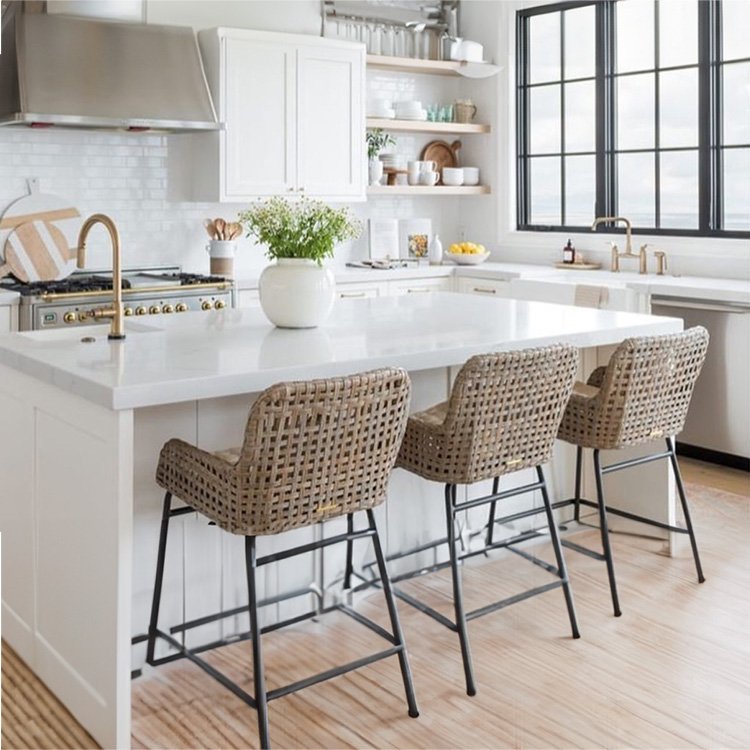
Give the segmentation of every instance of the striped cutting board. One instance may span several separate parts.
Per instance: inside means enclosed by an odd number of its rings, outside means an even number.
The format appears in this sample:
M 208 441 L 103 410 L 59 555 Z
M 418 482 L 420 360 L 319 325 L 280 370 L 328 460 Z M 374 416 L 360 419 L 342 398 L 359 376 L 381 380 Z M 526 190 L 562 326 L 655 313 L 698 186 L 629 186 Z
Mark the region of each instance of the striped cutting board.
M 68 243 L 61 229 L 48 221 L 35 221 L 22 224 L 14 229 L 5 241 L 5 265 L 0 266 L 0 278 L 11 273 L 20 281 L 25 283 L 63 278 L 70 273 L 68 269 L 71 259 Z
M 5 211 L 0 222 L 0 249 L 4 248 L 6 264 L 0 267 L 0 275 L 11 273 L 22 281 L 33 280 L 52 280 L 66 278 L 75 269 L 75 250 L 81 219 L 78 210 L 67 201 L 57 195 L 38 192 L 35 182 L 29 182 L 30 194 L 12 203 Z M 65 243 L 64 262 L 58 262 L 60 233 Z M 13 239 L 14 255 L 12 260 L 8 255 L 8 242 L 20 229 L 20 236 Z M 22 273 L 26 278 L 21 278 L 17 273 Z

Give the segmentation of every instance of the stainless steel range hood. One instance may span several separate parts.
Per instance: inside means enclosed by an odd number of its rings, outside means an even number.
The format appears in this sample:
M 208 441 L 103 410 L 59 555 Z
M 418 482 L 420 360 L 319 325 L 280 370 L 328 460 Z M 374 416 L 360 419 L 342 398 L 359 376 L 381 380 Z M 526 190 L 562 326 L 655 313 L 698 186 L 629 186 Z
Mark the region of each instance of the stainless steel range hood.
M 20 2 L 3 3 L 0 63 L 0 125 L 60 126 L 89 128 L 150 129 L 174 131 L 219 129 L 194 33 L 190 28 L 92 20 L 67 16 L 23 13 Z

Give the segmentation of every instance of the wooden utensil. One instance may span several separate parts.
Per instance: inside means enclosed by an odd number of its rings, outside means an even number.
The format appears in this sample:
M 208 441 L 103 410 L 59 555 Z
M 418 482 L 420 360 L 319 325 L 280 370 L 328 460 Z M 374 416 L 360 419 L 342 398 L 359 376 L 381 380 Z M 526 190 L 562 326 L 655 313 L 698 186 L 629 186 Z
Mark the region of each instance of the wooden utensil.
M 231 222 L 226 225 L 225 230 L 226 240 L 233 240 L 240 236 L 242 232 L 242 225 L 237 222 Z
M 420 159 L 424 161 L 434 161 L 436 164 L 436 170 L 440 175 L 439 183 L 442 184 L 442 170 L 446 167 L 457 167 L 459 162 L 458 156 L 458 152 L 461 147 L 461 142 L 457 140 L 450 144 L 448 142 L 440 140 L 436 140 L 428 143 L 424 148 L 421 154 Z
M 56 275 L 47 280 L 66 278 L 75 269 L 75 250 L 81 222 L 79 211 L 66 200 L 56 195 L 39 193 L 36 181 L 28 180 L 30 194 L 17 200 L 6 209 L 0 221 L 0 247 L 4 247 L 12 232 L 23 224 L 46 223 L 53 226 L 62 233 L 65 241 L 67 262 L 61 266 Z M 6 274 L 10 272 L 16 275 L 15 271 L 5 270 Z M 6 257 L 7 266 L 11 261 Z
M 217 218 L 214 220 L 214 224 L 216 231 L 216 239 L 221 240 L 226 240 L 225 233 L 226 221 L 222 218 Z
M 14 229 L 6 240 L 4 253 L 6 262 L 0 269 L 0 278 L 11 272 L 20 282 L 48 281 L 60 278 L 70 260 L 70 254 L 68 244 L 61 230 L 50 222 L 36 221 L 22 224 Z
M 204 219 L 203 225 L 207 232 L 211 240 L 217 239 L 216 234 L 216 228 L 213 221 L 210 219 Z

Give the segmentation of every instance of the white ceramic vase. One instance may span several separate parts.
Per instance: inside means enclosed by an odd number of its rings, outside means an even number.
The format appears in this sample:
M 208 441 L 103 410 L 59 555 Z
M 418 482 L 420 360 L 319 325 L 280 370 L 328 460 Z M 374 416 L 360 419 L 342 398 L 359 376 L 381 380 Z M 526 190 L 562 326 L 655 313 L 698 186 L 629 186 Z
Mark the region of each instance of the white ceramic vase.
M 384 173 L 384 166 L 382 161 L 377 157 L 369 160 L 369 185 L 374 186 L 380 184 Z
M 279 258 L 274 264 L 264 268 L 259 281 L 260 304 L 265 314 L 274 325 L 284 328 L 313 328 L 323 323 L 332 311 L 335 295 L 335 281 L 333 273 L 329 269 L 319 265 L 314 260 L 291 258 Z

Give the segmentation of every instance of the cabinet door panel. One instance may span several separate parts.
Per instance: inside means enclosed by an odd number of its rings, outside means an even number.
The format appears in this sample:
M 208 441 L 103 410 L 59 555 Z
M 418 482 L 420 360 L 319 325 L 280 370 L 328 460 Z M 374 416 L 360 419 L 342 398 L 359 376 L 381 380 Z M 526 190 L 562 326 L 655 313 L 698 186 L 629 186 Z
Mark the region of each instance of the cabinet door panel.
M 0 309 L 0 333 L 4 333 L 12 331 L 11 324 L 11 306 L 2 306 Z
M 229 200 L 286 193 L 293 189 L 295 180 L 296 120 L 295 84 L 296 80 L 295 48 L 290 45 L 273 44 L 251 40 L 227 38 L 225 42 L 225 89 L 223 113 L 226 127 L 222 157 L 225 168 L 224 200 Z
M 364 198 L 364 120 L 363 87 L 364 56 L 362 50 L 301 47 L 298 52 L 298 186 L 307 195 L 331 198 Z

